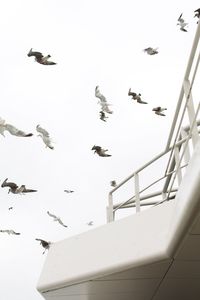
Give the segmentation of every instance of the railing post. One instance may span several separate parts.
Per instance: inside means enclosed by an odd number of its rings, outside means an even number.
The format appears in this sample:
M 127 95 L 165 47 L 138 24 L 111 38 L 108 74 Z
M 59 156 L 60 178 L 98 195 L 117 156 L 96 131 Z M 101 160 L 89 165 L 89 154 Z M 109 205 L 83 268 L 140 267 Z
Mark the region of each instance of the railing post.
M 185 164 L 188 164 L 191 156 L 190 153 L 189 144 L 186 149 L 184 154 L 184 158 Z M 182 129 L 181 127 L 181 136 L 182 138 L 186 138 L 188 135 L 188 134 L 183 127 Z
M 136 209 L 136 213 L 139 212 L 140 212 L 140 201 L 139 186 L 139 174 L 137 173 L 134 174 L 135 190 L 135 201 Z
M 182 180 L 182 172 L 180 166 L 180 160 L 179 151 L 179 147 L 175 146 L 174 150 L 175 160 L 177 172 L 178 185 L 180 185 L 180 184 Z
M 195 112 L 193 100 L 192 95 L 190 81 L 185 79 L 183 83 L 184 92 L 185 94 L 186 100 L 187 102 L 187 98 L 188 99 L 187 109 L 189 118 L 190 126 L 191 127 L 195 117 Z M 198 128 L 196 123 L 193 128 L 192 135 L 192 140 L 193 146 L 194 148 L 199 139 Z M 188 98 L 189 97 L 189 100 Z
M 107 223 L 114 221 L 114 217 L 113 206 L 113 198 L 112 193 L 109 193 L 108 201 L 107 214 Z

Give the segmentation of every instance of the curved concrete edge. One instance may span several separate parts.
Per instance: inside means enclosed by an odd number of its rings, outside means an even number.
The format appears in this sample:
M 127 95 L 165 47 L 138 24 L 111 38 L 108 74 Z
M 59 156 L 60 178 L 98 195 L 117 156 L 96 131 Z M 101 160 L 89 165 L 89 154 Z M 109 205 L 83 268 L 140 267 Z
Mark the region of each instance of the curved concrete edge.
M 176 198 L 174 210 L 172 217 L 170 226 L 167 238 L 167 252 L 169 257 L 173 257 L 178 250 L 184 240 L 185 236 L 190 229 L 193 224 L 198 217 L 200 213 L 200 140 L 194 149 L 193 155 L 191 159 L 187 168 L 187 171 L 184 177 L 177 193 Z
M 139 214 L 135 214 L 125 218 L 99 227 L 81 234 L 53 244 L 49 251 L 37 287 L 38 291 L 43 292 L 99 278 L 108 275 L 135 267 L 169 259 L 166 250 L 166 237 L 168 233 L 169 223 L 173 212 L 174 202 L 170 201 L 159 206 L 154 207 Z

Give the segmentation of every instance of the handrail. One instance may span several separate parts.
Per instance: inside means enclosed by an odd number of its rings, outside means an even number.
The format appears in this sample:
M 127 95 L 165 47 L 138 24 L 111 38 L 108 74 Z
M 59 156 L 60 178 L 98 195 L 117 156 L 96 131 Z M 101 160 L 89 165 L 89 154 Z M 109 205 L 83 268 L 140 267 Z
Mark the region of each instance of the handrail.
M 185 73 L 183 80 L 183 81 L 189 78 L 190 72 L 192 67 L 193 61 L 197 48 L 199 40 L 200 34 L 200 21 L 199 23 L 196 32 L 193 44 L 188 61 L 187 67 Z M 166 148 L 166 151 L 169 147 L 170 146 L 172 137 L 174 132 L 175 126 L 180 109 L 181 106 L 184 93 L 183 85 L 182 85 L 178 101 L 177 106 L 174 117 L 171 127 L 170 132 L 167 143 L 165 150 Z
M 179 186 L 182 180 L 182 168 L 186 167 L 190 159 L 189 141 L 192 140 L 193 150 L 199 140 L 199 131 L 198 126 L 200 126 L 200 122 L 197 118 L 200 108 L 200 103 L 199 103 L 195 112 L 192 95 L 192 90 L 196 76 L 200 60 L 200 52 L 199 52 L 193 69 L 192 76 L 190 76 L 200 37 L 200 22 L 199 22 L 194 39 L 188 62 L 183 80 L 179 97 L 173 121 L 171 127 L 170 132 L 165 150 L 163 151 L 145 164 L 127 177 L 109 192 L 108 221 L 113 221 L 115 213 L 118 209 L 123 208 L 136 207 L 136 212 L 140 212 L 140 206 L 156 204 L 160 204 L 176 196 L 171 197 L 170 194 L 174 191 L 173 187 L 176 177 L 178 185 Z M 139 176 L 140 172 L 165 155 L 170 152 L 164 175 L 141 190 L 139 187 Z M 113 193 L 117 190 L 132 178 L 134 178 L 135 190 L 135 194 L 127 200 L 117 204 L 113 205 Z M 147 195 L 141 196 L 142 193 L 165 178 L 166 178 L 162 191 Z M 155 197 L 162 194 L 163 200 L 159 202 L 154 201 L 146 203 L 141 203 L 144 199 L 148 199 L 152 197 Z M 189 119 L 189 125 L 185 127 L 182 126 L 186 111 L 187 111 Z M 184 156 L 186 164 L 181 166 L 183 158 Z M 183 109 L 179 118 L 180 109 L 183 103 Z M 189 81 L 189 77 L 192 77 L 191 82 Z M 171 144 L 173 138 L 173 143 Z

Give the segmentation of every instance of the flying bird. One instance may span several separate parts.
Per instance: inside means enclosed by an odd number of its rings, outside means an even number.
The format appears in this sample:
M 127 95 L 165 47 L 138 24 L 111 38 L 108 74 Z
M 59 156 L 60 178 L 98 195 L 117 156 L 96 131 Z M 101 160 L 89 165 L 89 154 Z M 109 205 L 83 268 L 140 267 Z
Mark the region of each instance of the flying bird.
M 13 230 L 0 230 L 0 232 L 4 233 L 8 233 L 10 235 L 11 234 L 16 235 L 20 235 L 20 233 L 16 232 Z
M 91 221 L 85 224 L 89 225 L 87 226 L 92 226 L 93 225 L 93 221 Z
M 134 93 L 136 92 L 131 92 L 131 87 L 128 92 L 128 95 L 133 97 L 132 98 L 132 99 L 137 101 L 138 103 L 143 104 L 148 104 L 148 103 L 141 100 L 141 94 L 140 93 L 138 94 Z
M 12 125 L 10 124 L 6 124 L 6 121 L 1 118 L 0 119 L 0 134 L 5 137 L 4 132 L 5 131 L 7 131 L 12 135 L 19 137 L 29 137 L 34 135 L 31 133 L 26 133 L 23 131 L 18 129 Z
M 108 157 L 113 156 L 105 153 L 109 150 L 107 149 L 105 150 L 103 149 L 99 146 L 94 145 L 91 150 L 95 150 L 94 153 L 97 153 L 99 156 L 104 157 Z
M 39 132 L 39 135 L 37 135 L 41 137 L 43 141 L 46 146 L 47 147 L 53 150 L 54 148 L 52 144 L 52 142 L 50 138 L 49 133 L 39 125 L 37 125 L 36 128 L 37 132 Z
M 25 185 L 21 185 L 20 188 L 16 183 L 12 182 L 7 182 L 8 178 L 7 177 L 1 185 L 2 188 L 7 187 L 9 187 L 8 193 L 10 193 L 10 192 L 14 194 L 22 194 L 32 192 L 37 192 L 37 190 L 29 189 L 26 188 Z
M 51 56 L 49 55 L 45 56 L 40 52 L 36 51 L 32 51 L 32 48 L 31 48 L 27 55 L 29 57 L 33 56 L 35 57 L 35 61 L 41 64 L 46 65 L 56 65 L 56 63 L 51 61 L 49 61 L 49 59 Z
M 195 14 L 194 17 L 197 17 L 199 20 L 200 16 L 200 8 L 194 11 Z M 198 22 L 197 23 L 198 25 Z
M 195 12 L 195 16 L 193 17 L 197 17 L 200 18 L 200 8 L 197 9 L 193 12 Z
M 116 181 L 114 180 L 112 181 L 110 181 L 110 185 L 113 187 L 116 187 L 117 185 Z
M 158 53 L 157 49 L 159 48 L 155 48 L 149 47 L 147 49 L 146 47 L 143 51 L 147 53 L 149 55 L 153 55 L 158 54 Z
M 69 193 L 73 193 L 75 191 L 71 190 L 64 190 L 64 192 Z
M 182 15 L 182 12 L 178 19 L 177 21 L 178 21 L 177 25 L 180 26 L 180 30 L 186 32 L 188 31 L 184 28 L 189 24 L 184 22 L 186 21 L 182 18 L 183 13 Z
M 37 238 L 34 240 L 40 241 L 40 243 L 45 250 L 43 253 L 44 254 L 46 250 L 48 250 L 50 248 L 51 242 L 48 242 L 42 239 Z
M 105 113 L 104 111 L 100 111 L 99 114 L 100 112 L 100 119 L 105 122 L 106 122 L 107 117 L 108 118 Z
M 99 99 L 101 100 L 97 103 L 100 104 L 101 108 L 101 111 L 111 114 L 114 112 L 110 110 L 109 107 L 110 104 L 108 104 L 106 99 L 104 95 L 101 94 L 99 90 L 99 86 L 96 86 L 95 91 L 95 96 Z
M 156 107 L 151 110 L 155 112 L 155 114 L 162 116 L 167 116 L 163 113 L 162 112 L 166 110 L 167 110 L 167 108 L 163 108 L 159 106 L 160 107 Z
M 68 226 L 63 223 L 60 218 L 56 216 L 53 214 L 51 214 L 48 210 L 47 213 L 50 217 L 54 218 L 54 222 L 55 221 L 59 222 L 60 226 L 61 224 L 62 226 L 67 228 Z

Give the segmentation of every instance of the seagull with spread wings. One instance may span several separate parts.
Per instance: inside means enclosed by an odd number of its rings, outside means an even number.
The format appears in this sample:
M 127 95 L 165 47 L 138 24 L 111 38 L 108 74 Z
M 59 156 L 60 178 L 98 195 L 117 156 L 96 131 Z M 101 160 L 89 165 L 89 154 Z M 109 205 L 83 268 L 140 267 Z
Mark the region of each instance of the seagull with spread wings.
M 50 138 L 49 133 L 39 125 L 37 125 L 36 128 L 37 132 L 39 132 L 39 135 L 37 135 L 41 137 L 43 141 L 46 146 L 47 147 L 53 150 L 54 148 L 52 144 L 52 142 Z
M 94 153 L 97 153 L 99 156 L 104 157 L 108 157 L 112 156 L 112 155 L 105 153 L 109 150 L 107 149 L 103 149 L 102 147 L 94 145 L 91 150 L 95 150 Z
M 88 221 L 90 222 L 86 223 L 88 226 L 92 226 L 93 225 L 93 221 Z
M 10 236 L 10 234 L 15 235 L 20 235 L 20 233 L 16 232 L 13 230 L 0 230 L 0 232 L 4 233 L 8 233 Z
M 99 99 L 101 100 L 97 103 L 99 103 L 101 107 L 101 111 L 111 114 L 114 112 L 110 110 L 109 107 L 110 104 L 108 104 L 106 99 L 104 95 L 101 94 L 99 90 L 99 86 L 96 86 L 95 91 L 95 96 Z
M 131 92 L 131 87 L 128 92 L 128 95 L 133 97 L 132 98 L 132 99 L 137 101 L 138 103 L 143 104 L 148 104 L 148 103 L 141 100 L 141 94 L 140 93 L 136 94 L 135 92 Z
M 54 222 L 55 221 L 59 222 L 60 226 L 61 224 L 62 226 L 67 228 L 68 226 L 63 223 L 60 218 L 53 214 L 51 214 L 48 210 L 47 213 L 50 217 L 54 218 Z
M 194 17 L 200 18 L 200 8 L 199 8 L 194 11 L 195 15 Z
M 147 47 L 149 48 L 145 48 L 143 51 L 147 53 L 149 55 L 153 55 L 158 54 L 158 48 Z
M 162 112 L 168 109 L 167 108 L 163 108 L 159 106 L 160 107 L 156 107 L 151 110 L 155 112 L 155 114 L 162 116 L 167 116 Z
M 1 118 L 0 119 L 0 134 L 4 136 L 5 138 L 4 131 L 7 131 L 12 135 L 19 137 L 30 137 L 34 135 L 31 133 L 26 133 L 23 131 L 18 129 L 12 125 L 10 124 L 6 124 L 6 121 Z
M 40 241 L 40 243 L 45 250 L 43 253 L 44 254 L 46 250 L 48 250 L 50 248 L 51 242 L 48 242 L 42 239 L 37 238 L 34 240 Z
M 35 57 L 35 61 L 41 64 L 46 65 L 56 65 L 56 63 L 51 61 L 49 61 L 50 56 L 51 57 L 50 55 L 45 56 L 40 52 L 31 50 L 33 49 L 31 48 L 27 55 L 29 57 L 33 56 Z
M 22 194 L 32 192 L 37 192 L 37 190 L 29 189 L 26 188 L 25 185 L 21 185 L 20 188 L 16 183 L 12 182 L 7 182 L 8 178 L 7 177 L 1 185 L 2 188 L 7 187 L 9 187 L 8 193 L 10 193 L 10 192 L 14 194 Z
M 184 28 L 189 24 L 187 23 L 186 23 L 184 19 L 182 17 L 183 14 L 181 12 L 181 15 L 179 16 L 177 25 L 180 26 L 180 30 L 186 32 L 188 31 Z
M 69 193 L 73 193 L 75 191 L 71 190 L 64 190 L 64 192 Z

